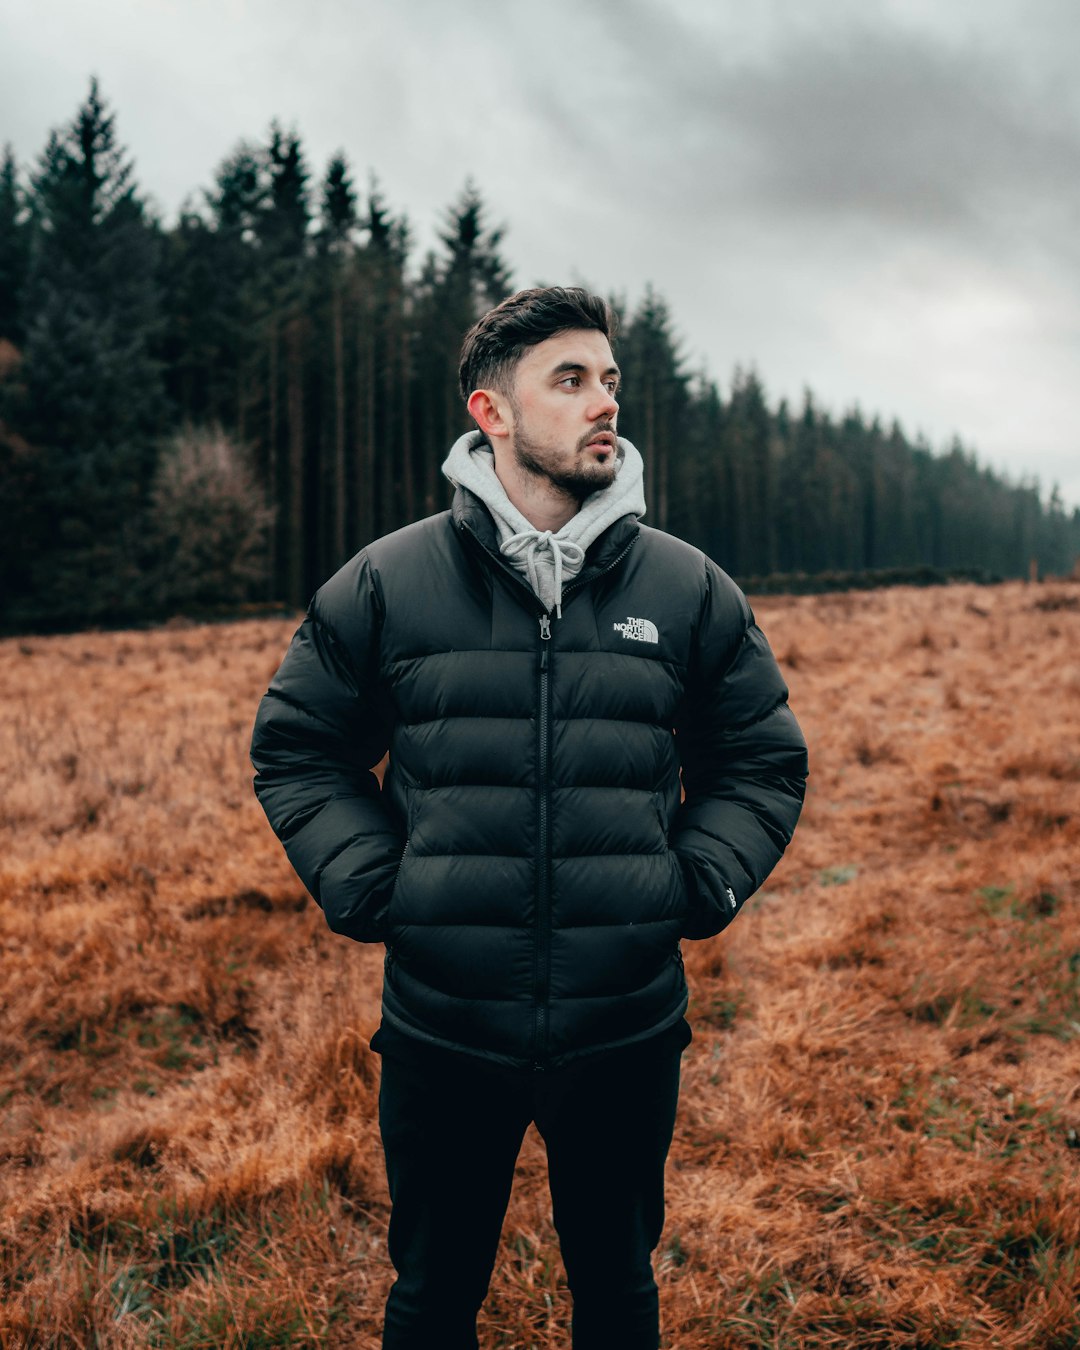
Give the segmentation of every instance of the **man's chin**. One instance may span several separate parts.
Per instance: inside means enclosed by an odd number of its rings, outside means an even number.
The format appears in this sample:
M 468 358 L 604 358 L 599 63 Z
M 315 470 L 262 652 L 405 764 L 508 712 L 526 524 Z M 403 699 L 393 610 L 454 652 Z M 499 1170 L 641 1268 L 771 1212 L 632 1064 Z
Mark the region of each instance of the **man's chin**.
M 614 453 L 602 461 L 592 460 L 579 460 L 569 469 L 562 472 L 556 471 L 527 445 L 519 445 L 514 448 L 518 466 L 526 473 L 547 481 L 558 490 L 581 502 L 594 493 L 608 487 L 614 482 L 618 467 L 618 461 Z
M 616 475 L 616 463 L 613 459 L 610 463 L 596 464 L 583 468 L 576 472 L 553 480 L 558 486 L 572 495 L 580 502 L 595 493 L 608 487 L 614 482 Z

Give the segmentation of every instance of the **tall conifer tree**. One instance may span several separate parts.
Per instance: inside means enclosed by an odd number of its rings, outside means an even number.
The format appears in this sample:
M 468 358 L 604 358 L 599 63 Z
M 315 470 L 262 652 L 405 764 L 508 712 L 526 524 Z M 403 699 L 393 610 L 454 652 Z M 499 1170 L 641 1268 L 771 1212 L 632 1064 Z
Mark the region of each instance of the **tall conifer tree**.
M 23 333 L 23 313 L 22 302 L 29 258 L 29 227 L 24 197 L 12 148 L 7 144 L 0 165 L 0 337 L 17 346 L 21 344 Z
M 348 556 L 347 528 L 349 495 L 348 487 L 347 382 L 345 323 L 345 294 L 354 253 L 357 222 L 357 198 L 343 153 L 331 159 L 322 188 L 318 232 L 319 287 L 325 298 L 328 321 L 320 346 L 325 353 L 320 363 L 322 416 L 321 458 L 325 467 L 320 479 L 320 500 L 330 508 L 320 512 L 320 538 L 332 546 L 321 550 L 321 560 L 330 554 L 320 571 L 334 571 Z
M 311 219 L 307 169 L 298 135 L 284 132 L 275 121 L 264 157 L 268 188 L 256 225 L 260 267 L 260 296 L 264 305 L 260 325 L 265 339 L 267 396 L 264 440 L 272 498 L 281 503 L 275 560 L 275 579 L 279 592 L 298 606 L 305 602 L 311 568 L 308 553 L 315 531 L 308 528 L 308 510 L 315 495 L 310 480 L 304 379 L 310 328 L 307 311 L 308 259 L 308 231 Z
M 131 163 L 116 136 L 114 118 L 92 80 L 89 94 L 69 126 L 51 136 L 33 181 L 29 264 L 24 312 L 26 338 L 18 392 L 8 410 L 11 422 L 34 449 L 32 498 L 23 515 L 31 594 L 13 598 L 15 607 L 59 623 L 119 616 L 132 612 L 138 576 L 138 521 L 154 464 L 156 438 L 163 426 L 165 407 L 160 370 L 153 351 L 159 328 L 157 269 L 160 240 L 136 189 Z
M 649 284 L 632 320 L 618 344 L 620 366 L 625 377 L 620 399 L 622 423 L 645 459 L 645 497 L 650 516 L 659 528 L 668 529 L 672 495 L 671 450 L 685 439 L 687 427 L 688 378 L 683 372 L 667 304 Z
M 477 188 L 470 180 L 448 212 L 440 238 L 444 253 L 427 257 L 418 288 L 415 367 L 423 394 L 420 404 L 420 441 L 423 459 L 423 511 L 436 510 L 443 495 L 439 483 L 439 466 L 453 438 L 469 425 L 462 407 L 457 377 L 457 361 L 462 335 L 485 310 L 502 300 L 512 290 L 510 272 L 500 252 L 503 231 L 486 226 L 487 209 Z

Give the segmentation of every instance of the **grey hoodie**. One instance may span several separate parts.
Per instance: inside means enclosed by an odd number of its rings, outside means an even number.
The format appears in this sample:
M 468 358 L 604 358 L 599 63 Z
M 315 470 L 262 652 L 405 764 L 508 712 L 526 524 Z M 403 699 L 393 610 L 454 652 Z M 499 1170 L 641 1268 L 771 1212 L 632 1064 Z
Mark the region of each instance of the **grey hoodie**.
M 447 478 L 476 495 L 490 512 L 498 530 L 500 550 L 510 564 L 523 573 L 545 608 L 560 618 L 563 582 L 581 571 L 587 549 L 612 523 L 629 513 L 639 517 L 645 514 L 642 458 L 631 442 L 618 437 L 618 460 L 614 482 L 586 497 L 577 513 L 556 532 L 537 530 L 510 501 L 495 471 L 494 454 L 479 430 L 462 435 L 453 445 L 441 469 Z

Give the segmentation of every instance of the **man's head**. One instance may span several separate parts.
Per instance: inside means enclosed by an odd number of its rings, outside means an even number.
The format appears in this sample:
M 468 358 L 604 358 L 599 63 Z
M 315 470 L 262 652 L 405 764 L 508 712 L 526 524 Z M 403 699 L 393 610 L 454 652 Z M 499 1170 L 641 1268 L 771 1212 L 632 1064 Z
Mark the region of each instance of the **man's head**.
M 607 302 L 580 289 L 552 287 L 518 292 L 482 317 L 464 339 L 459 370 L 461 386 L 469 411 L 495 451 L 497 472 L 510 471 L 551 485 L 560 493 L 578 501 L 614 480 L 617 460 L 615 440 L 619 372 L 610 348 L 616 322 Z
M 616 331 L 616 318 L 606 301 L 579 288 L 547 287 L 524 290 L 506 299 L 483 316 L 467 333 L 462 346 L 459 365 L 459 380 L 463 399 L 467 402 L 473 390 L 483 388 L 495 388 L 511 394 L 514 369 L 527 349 L 567 330 L 597 330 L 611 343 Z

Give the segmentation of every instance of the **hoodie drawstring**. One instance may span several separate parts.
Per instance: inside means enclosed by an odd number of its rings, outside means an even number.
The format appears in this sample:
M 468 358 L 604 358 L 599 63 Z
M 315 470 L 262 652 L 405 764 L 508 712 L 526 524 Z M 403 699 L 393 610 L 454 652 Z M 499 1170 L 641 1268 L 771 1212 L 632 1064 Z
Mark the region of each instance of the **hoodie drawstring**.
M 553 562 L 555 589 L 555 613 L 557 618 L 561 618 L 561 604 L 564 564 L 572 568 L 580 568 L 584 561 L 586 551 L 579 545 L 571 541 L 560 539 L 550 531 L 523 531 L 510 536 L 500 545 L 500 551 L 509 558 L 518 557 L 524 558 L 530 584 L 535 592 L 539 595 L 539 585 L 537 567 L 537 553 L 545 548 L 550 553 Z

